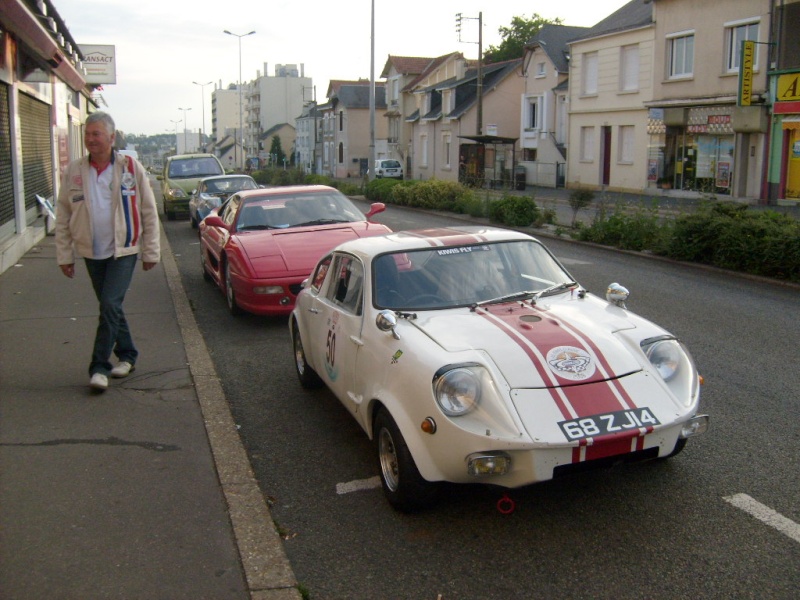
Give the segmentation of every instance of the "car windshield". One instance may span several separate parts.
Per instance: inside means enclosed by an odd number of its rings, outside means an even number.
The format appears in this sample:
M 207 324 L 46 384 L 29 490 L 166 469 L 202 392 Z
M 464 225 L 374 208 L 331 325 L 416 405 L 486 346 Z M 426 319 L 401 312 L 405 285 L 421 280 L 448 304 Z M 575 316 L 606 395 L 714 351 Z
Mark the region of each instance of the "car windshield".
M 217 160 L 212 157 L 196 157 L 192 158 L 178 159 L 171 161 L 169 166 L 168 177 L 176 179 L 185 178 L 197 178 L 224 174 Z
M 222 193 L 227 194 L 243 190 L 258 189 L 258 186 L 255 181 L 248 177 L 231 177 L 233 178 L 217 179 L 206 181 L 206 193 L 213 194 L 218 194 Z
M 365 217 L 344 195 L 334 190 L 327 190 L 322 192 L 266 195 L 262 196 L 250 196 L 245 199 L 240 209 L 236 227 L 238 231 L 265 229 L 285 229 L 309 226 L 364 221 Z
M 373 261 L 373 303 L 376 308 L 407 310 L 444 309 L 486 302 L 529 298 L 540 292 L 544 294 L 556 293 L 575 285 L 571 277 L 542 245 L 535 241 L 522 240 L 456 247 L 442 247 L 381 255 Z

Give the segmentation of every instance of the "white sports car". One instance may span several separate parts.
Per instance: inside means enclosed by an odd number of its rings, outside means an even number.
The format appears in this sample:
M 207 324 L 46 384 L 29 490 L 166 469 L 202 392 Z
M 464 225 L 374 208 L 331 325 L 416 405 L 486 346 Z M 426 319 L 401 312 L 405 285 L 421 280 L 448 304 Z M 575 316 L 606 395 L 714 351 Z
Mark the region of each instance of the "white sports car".
M 615 283 L 608 288 L 607 302 L 586 292 L 539 241 L 523 233 L 493 228 L 469 227 L 402 232 L 345 242 L 321 260 L 300 293 L 290 323 L 297 374 L 303 387 L 327 385 L 374 441 L 384 492 L 395 509 L 410 512 L 434 501 L 438 482 L 485 482 L 511 489 L 608 463 L 673 456 L 682 450 L 688 437 L 707 431 L 708 415 L 697 415 L 701 378 L 687 349 L 671 333 L 626 310 L 627 289 Z

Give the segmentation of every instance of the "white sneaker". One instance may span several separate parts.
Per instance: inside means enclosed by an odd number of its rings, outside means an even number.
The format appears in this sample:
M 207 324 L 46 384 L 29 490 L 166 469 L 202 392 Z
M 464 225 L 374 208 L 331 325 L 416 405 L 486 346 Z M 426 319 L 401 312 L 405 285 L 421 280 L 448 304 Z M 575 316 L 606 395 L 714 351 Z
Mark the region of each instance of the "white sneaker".
M 128 376 L 131 372 L 135 370 L 134 365 L 126 361 L 122 361 L 116 366 L 112 369 L 110 373 L 112 377 L 117 378 L 123 378 Z
M 104 391 L 108 388 L 108 380 L 107 376 L 101 373 L 96 373 L 91 376 L 90 382 L 90 386 L 93 390 Z

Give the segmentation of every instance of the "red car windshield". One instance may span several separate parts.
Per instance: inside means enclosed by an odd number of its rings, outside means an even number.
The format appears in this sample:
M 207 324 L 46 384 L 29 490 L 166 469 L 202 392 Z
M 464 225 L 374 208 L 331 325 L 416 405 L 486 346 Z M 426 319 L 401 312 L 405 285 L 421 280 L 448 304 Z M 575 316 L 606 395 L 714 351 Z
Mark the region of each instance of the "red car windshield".
M 237 218 L 237 231 L 260 229 L 283 229 L 319 225 L 364 221 L 364 215 L 343 194 L 328 192 L 305 194 L 271 195 L 262 197 L 252 196 L 244 200 Z

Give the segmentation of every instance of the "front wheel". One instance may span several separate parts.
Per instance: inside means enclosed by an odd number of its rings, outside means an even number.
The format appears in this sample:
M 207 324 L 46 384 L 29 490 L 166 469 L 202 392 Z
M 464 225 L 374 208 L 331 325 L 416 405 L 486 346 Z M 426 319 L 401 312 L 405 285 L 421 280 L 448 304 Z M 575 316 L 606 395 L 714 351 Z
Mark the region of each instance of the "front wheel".
M 310 389 L 317 388 L 321 386 L 323 382 L 317 373 L 307 363 L 304 350 L 297 323 L 293 320 L 292 327 L 292 333 L 295 369 L 299 380 L 303 388 Z
M 395 422 L 386 409 L 381 408 L 376 415 L 374 425 L 374 439 L 383 491 L 390 505 L 400 512 L 411 512 L 431 506 L 438 498 L 438 485 L 427 481 L 421 476 L 405 441 Z
M 238 316 L 243 313 L 242 309 L 238 306 L 233 288 L 229 262 L 225 261 L 225 291 L 228 308 L 230 313 L 234 316 Z

